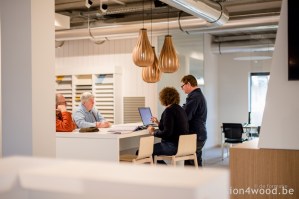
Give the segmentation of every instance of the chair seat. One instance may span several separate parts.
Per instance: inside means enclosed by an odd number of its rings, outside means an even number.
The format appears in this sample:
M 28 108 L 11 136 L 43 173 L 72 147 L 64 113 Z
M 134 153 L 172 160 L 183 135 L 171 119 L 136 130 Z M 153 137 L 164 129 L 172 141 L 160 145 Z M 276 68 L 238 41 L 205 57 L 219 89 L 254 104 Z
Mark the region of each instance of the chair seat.
M 129 154 L 125 154 L 120 156 L 120 161 L 127 162 L 132 162 L 133 159 L 137 158 L 137 155 Z
M 176 154 L 171 156 L 163 155 L 158 155 L 160 156 L 155 155 L 154 160 L 155 158 L 155 164 L 157 164 L 157 161 L 160 160 L 169 160 L 171 161 L 171 165 L 176 166 L 176 162 L 179 161 L 188 160 L 192 160 L 194 161 L 194 165 L 197 169 L 198 167 L 196 151 L 196 143 L 197 135 L 195 134 L 190 134 L 188 135 L 180 135 L 179 140 L 177 153 Z
M 120 158 L 119 158 L 121 162 L 130 162 L 136 164 L 144 164 L 148 163 L 152 165 L 153 165 L 153 160 L 152 156 L 153 150 L 154 140 L 154 136 L 148 136 L 144 137 L 141 137 L 140 140 L 138 152 L 138 155 L 132 154 L 126 154 L 120 155 Z
M 245 141 L 247 141 L 247 139 L 225 139 L 225 141 L 223 142 L 228 143 L 241 143 Z

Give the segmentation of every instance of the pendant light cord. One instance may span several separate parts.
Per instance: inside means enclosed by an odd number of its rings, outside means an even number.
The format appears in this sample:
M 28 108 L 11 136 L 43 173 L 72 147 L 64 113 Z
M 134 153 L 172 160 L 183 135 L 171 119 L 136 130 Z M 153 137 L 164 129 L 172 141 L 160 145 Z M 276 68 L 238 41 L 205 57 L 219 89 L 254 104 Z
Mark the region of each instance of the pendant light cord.
M 152 44 L 152 1 L 151 3 L 151 46 Z
M 144 6 L 145 0 L 143 0 L 143 15 L 142 13 L 143 21 L 143 30 L 144 28 L 144 10 L 145 10 Z
M 169 4 L 168 6 L 168 36 L 169 34 Z

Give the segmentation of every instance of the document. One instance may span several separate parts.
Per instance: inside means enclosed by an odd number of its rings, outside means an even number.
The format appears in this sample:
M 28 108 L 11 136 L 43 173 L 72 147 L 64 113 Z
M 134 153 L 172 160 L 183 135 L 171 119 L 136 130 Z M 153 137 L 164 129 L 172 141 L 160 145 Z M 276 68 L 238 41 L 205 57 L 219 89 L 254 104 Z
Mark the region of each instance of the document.
M 107 133 L 108 132 L 109 132 L 117 134 L 121 134 L 130 133 L 134 131 L 135 131 L 138 126 L 139 125 L 125 125 L 121 124 L 123 125 L 112 125 L 112 127 L 108 129 Z

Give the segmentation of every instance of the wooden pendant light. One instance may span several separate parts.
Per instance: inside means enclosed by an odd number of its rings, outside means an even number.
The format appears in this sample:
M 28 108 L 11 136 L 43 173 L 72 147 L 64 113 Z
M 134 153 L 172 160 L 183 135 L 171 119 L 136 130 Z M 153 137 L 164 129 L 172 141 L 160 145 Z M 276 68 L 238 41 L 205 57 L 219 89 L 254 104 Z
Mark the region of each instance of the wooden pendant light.
M 164 43 L 162 49 L 160 53 L 159 62 L 159 67 L 161 71 L 161 72 L 168 73 L 172 73 L 177 71 L 179 67 L 179 62 L 178 57 L 175 50 L 172 40 L 172 36 L 170 35 L 166 35 L 164 41 Z
M 147 82 L 148 83 L 155 83 L 159 81 L 160 81 L 161 74 L 160 70 L 158 66 L 158 60 L 155 51 L 155 47 L 152 47 L 152 48 L 154 55 L 154 60 L 153 64 L 147 67 L 142 68 L 142 75 L 143 81 Z
M 134 64 L 140 67 L 146 67 L 152 65 L 154 61 L 154 55 L 151 44 L 150 43 L 147 34 L 147 29 L 142 28 L 139 32 L 139 37 L 137 41 L 137 43 L 133 50 L 132 54 L 133 58 L 133 62 L 136 63 Z

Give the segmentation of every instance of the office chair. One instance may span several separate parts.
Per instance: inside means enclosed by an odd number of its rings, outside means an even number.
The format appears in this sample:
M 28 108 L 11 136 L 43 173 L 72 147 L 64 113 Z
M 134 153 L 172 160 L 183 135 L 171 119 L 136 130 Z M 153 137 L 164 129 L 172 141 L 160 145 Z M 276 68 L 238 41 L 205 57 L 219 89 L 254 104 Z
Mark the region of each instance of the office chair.
M 229 148 L 233 144 L 242 143 L 248 140 L 242 138 L 243 133 L 244 133 L 242 124 L 240 123 L 223 123 L 222 128 L 222 133 L 224 133 L 224 141 L 222 138 L 222 161 L 224 158 L 224 149 L 225 145 L 230 146 L 225 148 L 227 148 L 227 154 L 229 154 Z
M 171 165 L 176 166 L 176 162 L 178 161 L 187 160 L 194 160 L 195 167 L 198 168 L 198 165 L 196 151 L 196 143 L 197 135 L 195 134 L 191 134 L 189 135 L 180 135 L 179 140 L 177 153 L 175 155 L 169 156 L 159 155 L 161 156 L 155 156 L 154 159 L 156 165 L 157 163 L 157 161 L 160 160 L 169 160 L 171 161 Z
M 150 163 L 152 166 L 153 164 L 153 160 L 152 156 L 154 143 L 154 136 L 148 136 L 146 137 L 141 137 L 139 146 L 138 155 L 129 154 L 125 154 L 120 156 L 120 161 L 123 162 L 131 162 L 135 164 L 139 164 Z

